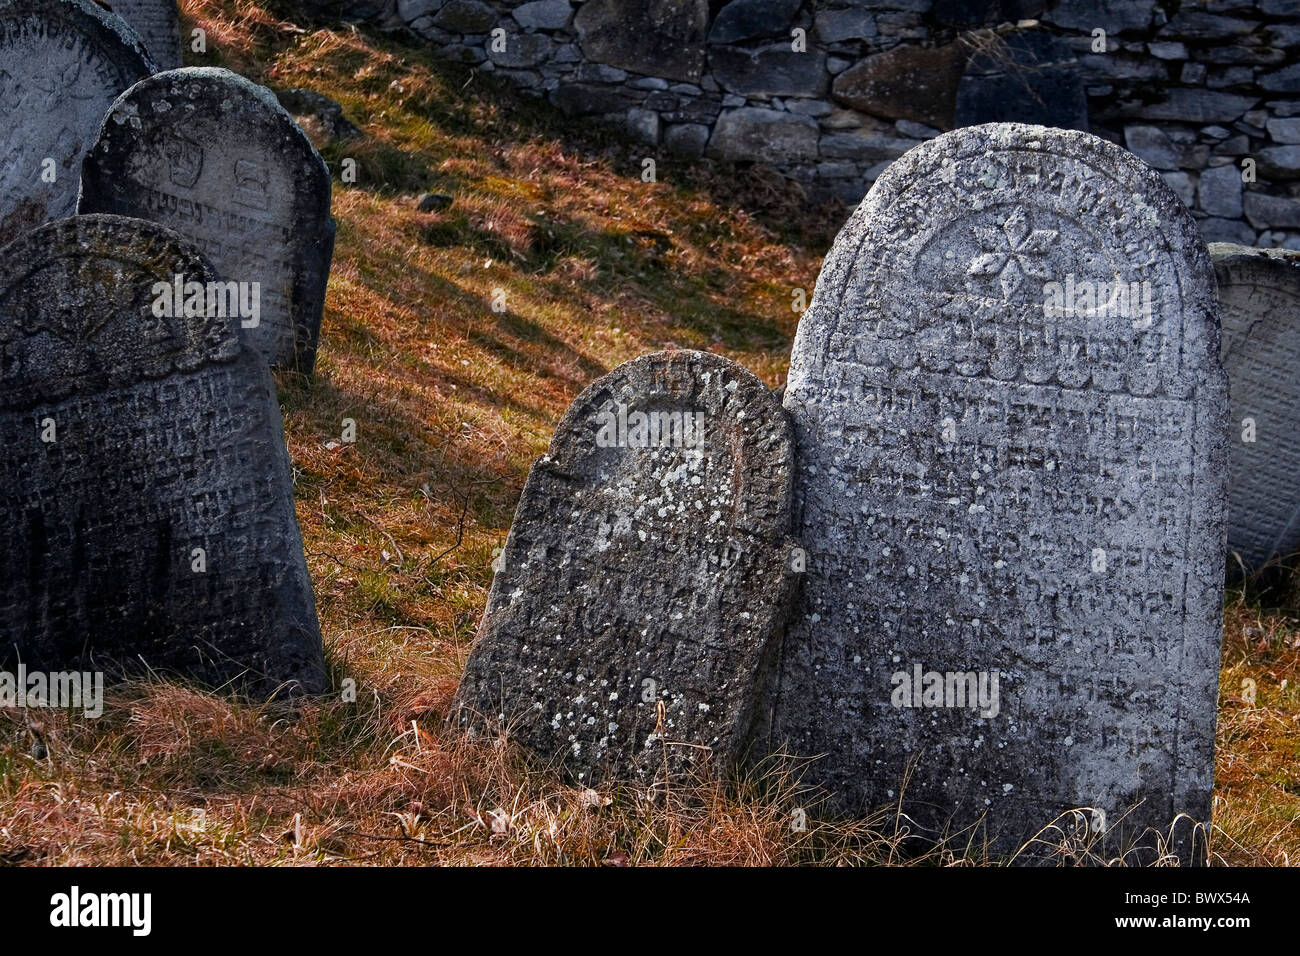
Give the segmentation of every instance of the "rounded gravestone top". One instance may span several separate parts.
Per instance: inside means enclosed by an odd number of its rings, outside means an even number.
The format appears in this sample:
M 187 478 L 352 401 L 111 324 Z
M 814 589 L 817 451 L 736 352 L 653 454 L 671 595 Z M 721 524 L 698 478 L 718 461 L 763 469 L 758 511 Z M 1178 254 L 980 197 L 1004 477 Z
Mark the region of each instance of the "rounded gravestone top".
M 731 766 L 744 752 L 774 671 L 774 658 L 795 580 L 790 539 L 793 457 L 791 427 L 775 396 L 751 373 L 723 357 L 692 350 L 649 354 L 620 366 L 582 392 L 561 419 L 548 453 L 534 464 L 521 498 L 456 702 L 461 723 L 502 723 L 546 758 L 557 757 L 582 780 L 641 777 L 686 768 L 711 751 L 714 769 Z
M 786 440 L 789 424 L 769 388 L 747 369 L 716 354 L 690 350 L 674 350 L 645 355 L 625 363 L 584 390 L 570 406 L 558 425 L 547 455 L 559 469 L 614 490 L 619 499 L 656 506 L 670 504 L 669 512 L 646 514 L 651 523 L 694 526 L 701 516 L 726 529 L 737 525 L 754 534 L 787 534 L 792 490 L 792 447 Z M 602 422 L 618 427 L 619 409 L 647 414 L 647 444 L 600 442 Z M 655 421 L 659 421 L 661 438 L 680 421 L 687 441 L 655 442 Z M 715 474 L 728 471 L 734 478 L 713 488 L 698 478 L 701 468 Z M 674 500 L 666 491 L 674 481 L 685 495 Z M 635 421 L 622 427 L 624 436 L 634 438 Z M 764 467 L 754 467 L 761 457 Z
M 232 360 L 242 349 L 235 318 L 157 314 L 161 285 L 174 290 L 176 278 L 206 286 L 217 277 L 197 248 L 170 229 L 149 221 L 106 215 L 70 217 L 41 226 L 0 249 L 0 406 L 19 407 L 60 398 L 74 391 L 97 391 L 196 368 L 209 362 Z
M 79 210 L 143 217 L 167 224 L 202 246 L 223 279 L 241 282 L 259 291 L 258 320 L 245 326 L 247 340 L 274 366 L 311 370 L 316 350 L 336 227 L 330 216 L 331 183 L 327 167 L 307 137 L 269 90 L 220 68 L 185 68 L 156 74 L 136 84 L 113 103 L 82 166 Z
M 1218 376 L 1214 290 L 1207 256 L 1193 217 L 1159 174 L 1116 145 L 1086 133 L 1020 124 L 989 124 L 952 131 L 914 148 L 885 171 L 841 231 L 824 263 L 812 306 L 798 327 L 787 394 L 798 395 L 806 378 L 840 358 L 888 368 L 952 372 L 964 376 L 1146 395 L 1185 396 L 1210 368 Z M 1051 330 L 1030 327 L 1055 290 L 1065 296 L 1087 282 L 1106 303 L 1064 299 Z M 1006 335 L 1004 318 L 1018 313 L 1026 317 L 1024 335 Z M 1072 347 L 1085 341 L 1110 345 L 1091 354 Z
M 0 153 L 0 243 L 10 241 L 23 230 L 74 212 L 81 161 L 108 106 L 121 92 L 156 69 L 137 35 L 122 19 L 85 0 L 0 0 Z
M 1300 468 L 1300 441 L 1297 427 L 1300 405 L 1300 252 L 1216 243 L 1209 246 L 1219 290 L 1219 313 L 1223 331 L 1222 359 L 1228 375 L 1231 411 L 1229 426 L 1230 470 L 1228 544 L 1250 571 L 1261 570 L 1270 559 L 1300 550 L 1300 488 L 1294 479 Z

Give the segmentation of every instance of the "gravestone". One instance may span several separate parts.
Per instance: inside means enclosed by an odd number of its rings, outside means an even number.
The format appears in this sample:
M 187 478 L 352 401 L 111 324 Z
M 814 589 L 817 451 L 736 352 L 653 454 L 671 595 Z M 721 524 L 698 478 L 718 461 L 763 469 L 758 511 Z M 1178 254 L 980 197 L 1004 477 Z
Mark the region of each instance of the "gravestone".
M 169 70 L 181 68 L 182 62 L 179 15 L 176 0 L 114 0 L 111 4 L 112 10 L 129 24 L 140 37 L 159 70 Z
M 87 0 L 0 0 L 0 246 L 49 219 L 70 215 L 75 209 L 80 165 L 106 111 L 118 95 L 141 78 L 155 70 L 138 37 L 121 20 Z
M 707 753 L 715 771 L 741 760 L 756 728 L 766 728 L 772 664 L 799 570 L 798 552 L 789 536 L 792 452 L 788 421 L 773 394 L 743 367 L 708 352 L 676 351 L 651 354 L 624 364 L 586 389 L 564 414 L 547 454 L 534 464 L 520 500 L 456 701 L 456 715 L 464 726 L 504 726 L 544 758 L 558 758 L 579 780 L 643 779 L 700 766 Z
M 1019 30 L 1002 37 L 988 37 L 985 46 L 971 55 L 957 89 L 955 111 L 955 125 L 960 127 L 995 122 L 1019 122 L 1082 130 L 1088 130 L 1088 109 L 1083 77 L 1074 54 L 1064 42 L 1043 30 Z
M 0 249 L 0 442 L 0 512 L 7 516 L 0 551 L 0 665 L 9 670 L 19 659 L 31 670 L 94 669 L 116 674 L 148 668 L 267 697 L 279 688 L 317 692 L 326 689 L 320 634 L 293 501 L 290 472 L 274 385 L 264 361 L 240 339 L 236 322 L 206 302 L 206 289 L 216 276 L 191 243 L 155 223 L 110 216 L 86 216 L 50 222 Z M 163 293 L 176 289 L 176 276 L 182 277 L 180 308 Z
M 1215 243 L 1210 245 L 1219 291 L 1219 313 L 1223 331 L 1222 360 L 1228 375 L 1230 393 L 1228 547 L 1239 555 L 1247 571 L 1258 571 L 1270 558 L 1290 555 L 1300 549 L 1300 431 L 1296 428 L 1300 406 L 1300 253 Z
M 841 805 L 860 809 L 897 801 L 930 836 L 973 826 L 1000 853 L 1013 852 L 1059 814 L 1084 806 L 1097 812 L 1063 819 L 1104 835 L 1103 850 L 1148 842 L 1147 826 L 1167 832 L 1177 812 L 1209 822 L 1223 590 L 1226 384 L 1219 362 L 1213 274 L 1193 219 L 1159 176 L 1122 149 L 1088 134 L 1012 123 L 955 130 L 911 151 L 883 174 L 839 235 L 823 266 L 813 303 L 798 327 L 784 402 L 797 432 L 796 533 L 809 553 L 800 606 L 787 633 L 774 716 L 775 740 L 804 755 L 827 755 L 810 769 Z M 1196 856 L 1190 825 L 1173 835 L 1180 856 Z
M 224 279 L 258 284 L 261 311 L 256 325 L 245 329 L 249 340 L 275 366 L 312 372 L 336 228 L 330 216 L 331 181 L 324 161 L 271 92 L 223 69 L 188 68 L 150 76 L 113 104 L 83 165 L 79 210 L 141 217 L 165 224 L 195 242 Z

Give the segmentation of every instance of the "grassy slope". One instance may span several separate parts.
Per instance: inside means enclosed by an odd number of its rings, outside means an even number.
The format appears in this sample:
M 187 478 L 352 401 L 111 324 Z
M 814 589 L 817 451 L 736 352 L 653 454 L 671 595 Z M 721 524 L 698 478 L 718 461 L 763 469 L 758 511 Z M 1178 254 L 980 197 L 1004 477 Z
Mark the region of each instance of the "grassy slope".
M 584 385 L 625 359 L 671 345 L 716 350 L 752 368 L 773 386 L 782 381 L 794 326 L 792 289 L 810 289 L 842 209 L 810 210 L 778 182 L 658 162 L 658 183 L 643 183 L 639 155 L 476 76 L 372 31 L 295 28 L 293 13 L 243 0 L 186 0 L 186 24 L 207 30 L 209 54 L 186 56 L 191 65 L 225 65 L 273 87 L 309 86 L 338 100 L 366 138 L 321 146 L 335 176 L 334 210 L 339 230 L 315 381 L 279 380 L 299 512 L 330 661 L 337 680 L 355 680 L 357 701 L 316 701 L 291 719 L 173 684 L 155 683 L 116 691 L 100 721 L 0 716 L 0 862 L 121 863 L 511 862 L 679 863 L 892 861 L 901 825 L 891 816 L 853 825 L 813 817 L 803 833 L 788 825 L 795 807 L 808 805 L 784 766 L 726 790 L 716 785 L 598 793 L 568 788 L 503 745 L 466 745 L 440 728 L 491 580 L 492 549 L 503 542 L 524 476 L 568 403 Z M 1300 697 L 1295 630 L 1234 602 L 1225 646 L 1214 848 L 1228 862 L 1283 863 L 1300 855 Z M 420 214 L 414 198 L 427 188 L 456 196 L 451 210 Z M 355 186 L 337 178 L 345 156 L 360 163 Z M 979 851 L 957 849 L 933 857 L 941 862 L 981 859 Z M 1257 681 L 1257 705 L 1241 702 L 1243 678 Z M 344 418 L 356 421 L 357 443 L 339 442 Z

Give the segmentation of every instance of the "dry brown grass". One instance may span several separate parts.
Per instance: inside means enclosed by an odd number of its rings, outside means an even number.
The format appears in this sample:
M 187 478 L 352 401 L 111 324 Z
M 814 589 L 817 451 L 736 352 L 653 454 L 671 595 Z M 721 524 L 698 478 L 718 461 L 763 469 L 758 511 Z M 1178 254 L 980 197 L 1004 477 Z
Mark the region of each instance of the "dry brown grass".
M 691 170 L 661 161 L 658 184 L 641 183 L 638 155 L 409 47 L 350 27 L 308 30 L 285 11 L 246 0 L 184 0 L 185 26 L 203 25 L 215 63 L 276 87 L 309 86 L 335 98 L 365 133 L 363 140 L 322 146 L 335 178 L 334 211 L 339 230 L 315 381 L 279 380 L 299 513 L 335 686 L 354 681 L 355 702 L 333 697 L 292 708 L 252 707 L 173 683 L 151 682 L 115 689 L 98 721 L 44 713 L 37 721 L 0 711 L 0 862 L 86 864 L 901 864 L 909 823 L 890 808 L 865 821 L 834 820 L 798 782 L 798 764 L 776 760 L 728 786 L 705 779 L 594 791 L 569 786 L 501 741 L 468 740 L 444 731 L 443 722 L 485 599 L 493 548 L 502 545 L 528 467 L 577 391 L 619 362 L 670 345 L 712 349 L 743 363 L 773 386 L 782 381 L 795 324 L 792 289 L 812 289 L 820 258 L 845 210 L 811 210 L 797 192 L 761 172 Z M 1286 863 L 1300 853 L 1295 629 L 1237 603 L 1228 612 L 1213 849 L 1219 862 Z M 914 862 L 960 866 L 989 860 L 972 834 L 959 834 Z M 1044 834 L 1066 859 L 1088 854 L 1088 839 L 1065 822 Z M 451 209 L 420 214 L 415 200 L 427 188 L 455 196 Z M 361 181 L 347 186 L 336 179 L 343 158 L 359 160 Z M 1260 689 L 1253 708 L 1240 703 L 1241 678 L 1250 676 Z M 340 442 L 343 418 L 357 422 L 357 443 Z M 490 308 L 497 290 L 504 290 L 505 312 Z M 791 826 L 801 808 L 807 828 Z

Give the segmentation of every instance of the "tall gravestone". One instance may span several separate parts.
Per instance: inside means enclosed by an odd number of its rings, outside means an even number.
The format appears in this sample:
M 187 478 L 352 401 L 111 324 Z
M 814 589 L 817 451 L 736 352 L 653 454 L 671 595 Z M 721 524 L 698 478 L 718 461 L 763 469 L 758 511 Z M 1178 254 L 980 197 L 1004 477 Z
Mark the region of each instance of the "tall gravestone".
M 1012 852 L 1064 811 L 1095 808 L 1079 818 L 1113 850 L 1169 829 L 1178 812 L 1209 822 L 1223 591 L 1226 397 L 1210 261 L 1191 216 L 1158 175 L 1121 148 L 1084 133 L 1009 123 L 959 129 L 912 150 L 885 172 L 843 229 L 823 265 L 812 306 L 798 327 L 784 403 L 793 416 L 798 453 L 796 531 L 809 555 L 800 608 L 786 637 L 774 719 L 776 740 L 805 755 L 826 754 L 811 771 L 845 805 L 859 808 L 897 801 L 929 834 L 955 833 L 979 821 L 995 852 Z M 1186 859 L 1196 856 L 1191 827 L 1178 827 L 1174 846 Z
M 1247 570 L 1258 570 L 1272 558 L 1292 556 L 1300 547 L 1300 352 L 1300 253 L 1283 250 L 1265 250 L 1226 244 L 1209 245 L 1216 272 L 1223 334 L 1222 359 L 1229 378 L 1230 396 L 1229 436 L 1230 460 L 1228 547 L 1239 555 Z
M 145 47 L 160 70 L 170 70 L 180 68 L 182 64 L 179 16 L 176 0 L 114 0 L 111 4 L 112 10 L 132 27 L 141 38 Z
M 195 242 L 224 279 L 257 284 L 261 306 L 257 324 L 246 329 L 247 337 L 272 365 L 310 373 L 313 368 L 336 227 L 330 215 L 331 182 L 324 161 L 271 92 L 223 69 L 189 68 L 157 74 L 135 85 L 113 104 L 83 165 L 79 210 L 141 217 L 165 224 Z
M 558 758 L 581 781 L 646 778 L 687 769 L 709 753 L 715 770 L 741 760 L 754 733 L 764 734 L 774 658 L 798 574 L 800 555 L 789 536 L 793 454 L 788 421 L 775 396 L 747 370 L 719 356 L 691 350 L 651 354 L 624 364 L 583 391 L 561 420 L 547 454 L 534 464 L 523 492 L 456 700 L 457 716 L 465 726 L 504 725 L 544 758 Z
M 0 0 L 0 246 L 45 221 L 70 215 L 75 209 L 80 164 L 111 102 L 132 84 L 155 70 L 137 35 L 120 19 L 87 0 Z
M 320 692 L 327 686 L 314 601 L 294 509 L 290 473 L 273 381 L 263 360 L 240 339 L 236 321 L 207 303 L 206 290 L 216 276 L 191 243 L 155 223 L 110 216 L 85 216 L 50 222 L 0 250 L 0 512 L 6 516 L 0 551 L 0 660 L 7 669 L 19 660 L 31 670 L 97 669 L 117 674 L 146 667 L 268 696 L 279 688 Z

